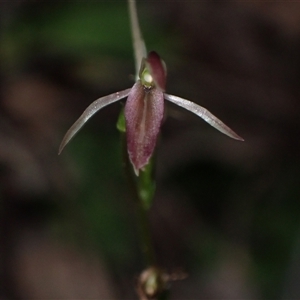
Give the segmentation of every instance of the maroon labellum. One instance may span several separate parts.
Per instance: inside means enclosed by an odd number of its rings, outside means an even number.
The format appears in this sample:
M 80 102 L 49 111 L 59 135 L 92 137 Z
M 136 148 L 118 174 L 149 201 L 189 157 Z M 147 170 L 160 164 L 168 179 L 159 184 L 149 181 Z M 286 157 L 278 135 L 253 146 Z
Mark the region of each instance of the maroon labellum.
M 164 112 L 164 97 L 163 92 L 155 88 L 145 88 L 139 80 L 133 87 L 127 99 L 125 107 L 126 133 L 127 135 L 127 145 L 129 157 L 134 167 L 135 173 L 138 174 L 140 169 L 142 169 L 148 162 L 154 150 L 162 121 Z

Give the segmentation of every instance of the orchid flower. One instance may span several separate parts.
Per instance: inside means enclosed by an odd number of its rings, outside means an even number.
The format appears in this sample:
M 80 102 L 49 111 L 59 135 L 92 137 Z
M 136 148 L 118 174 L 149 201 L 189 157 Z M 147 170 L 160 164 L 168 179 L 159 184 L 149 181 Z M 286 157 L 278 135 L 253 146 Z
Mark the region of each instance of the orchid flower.
M 219 131 L 231 138 L 242 141 L 244 140 L 219 119 L 206 109 L 199 105 L 183 98 L 165 93 L 166 79 L 166 67 L 164 63 L 156 52 L 152 51 L 147 57 L 142 59 L 139 76 L 132 88 L 121 91 L 99 98 L 86 108 L 86 109 L 76 122 L 71 127 L 67 132 L 64 137 L 59 148 L 59 155 L 65 146 L 91 117 L 102 108 L 108 105 L 127 97 L 125 108 L 125 113 L 127 144 L 128 154 L 136 175 L 147 165 L 153 153 L 163 118 L 164 112 L 164 100 L 169 101 L 195 114 Z

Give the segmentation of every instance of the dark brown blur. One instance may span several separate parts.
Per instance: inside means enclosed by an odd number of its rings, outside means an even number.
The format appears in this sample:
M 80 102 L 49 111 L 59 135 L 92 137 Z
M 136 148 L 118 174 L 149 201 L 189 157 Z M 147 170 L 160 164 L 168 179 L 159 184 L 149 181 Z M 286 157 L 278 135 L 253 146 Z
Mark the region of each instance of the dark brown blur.
M 157 151 L 157 193 L 150 213 L 151 227 L 160 266 L 170 274 L 178 272 L 189 273 L 186 279 L 172 283 L 170 299 L 300 299 L 300 293 L 300 117 L 300 2 L 268 1 L 144 1 L 137 1 L 142 30 L 148 49 L 157 51 L 167 64 L 168 71 L 167 92 L 190 100 L 204 106 L 246 140 L 242 143 L 226 137 L 189 112 L 167 103 L 167 117 L 163 125 Z M 65 132 L 91 102 L 100 97 L 133 86 L 134 64 L 126 1 L 0 1 L 0 299 L 136 299 L 135 283 L 144 266 L 140 251 L 132 203 L 122 168 L 120 140 L 116 125 L 120 104 L 113 104 L 96 114 L 58 157 L 58 147 Z

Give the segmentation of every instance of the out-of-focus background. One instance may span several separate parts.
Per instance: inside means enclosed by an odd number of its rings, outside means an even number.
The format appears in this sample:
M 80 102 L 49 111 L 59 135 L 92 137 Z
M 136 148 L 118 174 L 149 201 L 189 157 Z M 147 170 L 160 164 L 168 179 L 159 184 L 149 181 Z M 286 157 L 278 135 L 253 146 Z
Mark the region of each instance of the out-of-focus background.
M 244 143 L 230 140 L 190 113 L 167 103 L 168 116 L 163 125 L 157 153 L 157 193 L 150 217 L 151 227 L 160 265 L 170 272 L 187 271 L 189 278 L 172 284 L 171 299 L 300 299 L 300 167 L 299 156 L 300 144 L 300 2 L 276 1 L 144 1 L 137 2 L 142 30 L 149 50 L 157 50 L 168 66 L 168 92 L 191 100 L 209 109 L 245 139 Z M 123 175 L 119 135 L 115 125 L 121 105 L 116 102 L 93 117 L 59 157 L 56 152 L 64 133 L 88 105 L 97 98 L 130 87 L 133 83 L 134 65 L 126 1 L 25 1 L 0 1 L 0 274 L 0 299 L 136 299 L 134 287 L 137 276 L 143 268 L 132 201 Z

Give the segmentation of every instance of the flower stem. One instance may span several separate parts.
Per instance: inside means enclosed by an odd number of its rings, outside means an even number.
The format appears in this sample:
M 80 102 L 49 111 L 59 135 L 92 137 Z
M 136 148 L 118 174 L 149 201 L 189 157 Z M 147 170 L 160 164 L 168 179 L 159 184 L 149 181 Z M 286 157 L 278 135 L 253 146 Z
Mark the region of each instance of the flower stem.
M 144 262 L 146 266 L 151 266 L 156 265 L 156 261 L 154 249 L 151 237 L 148 215 L 147 213 L 149 208 L 149 206 L 145 204 L 141 196 L 142 192 L 140 186 L 143 184 L 139 182 L 141 177 L 136 177 L 131 164 L 128 157 L 126 142 L 126 134 L 123 132 L 121 132 L 122 145 L 123 151 L 123 157 L 124 167 L 135 205 L 140 241 L 141 248 L 144 258 Z M 152 190 L 150 193 L 152 194 Z
M 121 133 L 123 153 L 123 158 L 124 166 L 128 180 L 132 193 L 134 199 L 137 219 L 141 246 L 142 252 L 147 269 L 153 269 L 157 265 L 154 248 L 152 240 L 148 213 L 153 201 L 155 190 L 155 182 L 153 178 L 154 158 L 152 157 L 144 169 L 139 171 L 139 176 L 136 176 L 128 156 L 126 140 L 126 127 L 124 115 L 124 111 L 123 108 L 118 119 L 117 127 Z M 135 63 L 135 80 L 139 80 L 139 75 L 140 67 L 144 58 L 147 56 L 146 47 L 141 32 L 139 24 L 135 0 L 128 0 L 128 4 L 134 53 Z M 155 299 L 160 300 L 166 300 L 168 297 L 166 292 L 165 294 L 165 283 L 155 280 L 163 277 L 163 273 L 159 273 L 155 277 L 154 284 L 157 294 Z M 146 289 L 141 293 L 145 293 L 144 296 L 139 295 L 141 299 L 148 299 Z M 153 284 L 152 279 L 149 283 Z
M 146 48 L 141 32 L 139 24 L 135 0 L 128 0 L 129 16 L 130 16 L 131 30 L 132 35 L 134 52 L 136 73 L 135 71 L 136 81 L 138 80 L 140 66 L 143 58 L 146 57 Z
M 151 266 L 156 264 L 155 254 L 152 242 L 150 230 L 149 221 L 147 213 L 152 203 L 155 189 L 155 185 L 152 178 L 152 174 L 153 164 L 151 159 L 150 162 L 146 167 L 144 171 L 141 170 L 138 177 L 134 174 L 133 168 L 128 156 L 127 146 L 126 139 L 126 127 L 124 113 L 124 108 L 122 108 L 119 116 L 117 124 L 117 128 L 120 132 L 122 145 L 123 165 L 131 192 L 134 201 L 137 219 L 141 247 L 145 262 L 145 266 Z

